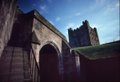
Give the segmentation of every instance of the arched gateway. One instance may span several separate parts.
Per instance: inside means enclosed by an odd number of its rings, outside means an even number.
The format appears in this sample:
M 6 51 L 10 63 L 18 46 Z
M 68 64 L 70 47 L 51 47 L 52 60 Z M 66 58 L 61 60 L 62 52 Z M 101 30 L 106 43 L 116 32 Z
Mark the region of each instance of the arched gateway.
M 54 46 L 50 44 L 47 44 L 43 46 L 40 51 L 40 58 L 39 59 L 40 63 L 39 61 L 40 67 L 40 82 L 58 82 L 60 80 L 59 73 L 59 61 L 58 54 L 59 54 L 57 50 L 57 48 L 56 50 Z
M 2 31 L 0 28 L 0 35 L 1 33 L 0 40 L 0 45 L 1 43 L 0 52 L 0 82 L 14 82 L 18 81 L 25 82 L 60 82 L 66 80 L 67 78 L 69 79 L 70 72 L 69 71 L 68 66 L 69 62 L 68 59 L 70 55 L 70 47 L 67 41 L 65 36 L 57 29 L 47 20 L 42 16 L 41 17 L 40 13 L 35 10 L 32 11 L 27 13 L 24 13 L 20 10 L 19 9 L 15 10 L 17 8 L 13 9 L 16 4 L 12 3 L 16 1 L 17 0 L 12 0 L 8 6 L 8 3 L 6 3 L 10 0 L 1 0 L 0 2 L 2 2 L 0 6 L 3 10 L 9 9 L 6 11 L 11 11 L 9 12 L 4 14 L 6 17 L 9 13 L 11 18 L 7 18 L 3 16 L 2 25 Z M 10 23 L 8 23 L 6 26 L 5 20 Z M 15 23 L 12 25 L 11 21 Z M 18 19 L 14 21 L 13 20 L 13 19 Z M 9 31 L 8 33 L 8 29 L 9 27 Z M 11 5 L 15 4 L 14 5 L 14 6 Z M 10 8 L 9 6 L 10 4 Z M 6 62 L 7 60 L 7 64 Z M 7 66 L 7 70 L 6 68 Z

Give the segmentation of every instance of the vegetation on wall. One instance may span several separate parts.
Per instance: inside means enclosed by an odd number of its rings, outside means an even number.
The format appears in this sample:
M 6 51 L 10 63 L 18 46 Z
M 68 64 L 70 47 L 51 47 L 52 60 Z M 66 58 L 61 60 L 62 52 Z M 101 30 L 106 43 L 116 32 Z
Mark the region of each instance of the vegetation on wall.
M 101 45 L 94 46 L 80 47 L 75 48 L 71 49 L 86 57 L 89 59 L 93 60 L 103 58 L 108 58 L 113 57 L 120 56 L 120 41 L 116 41 L 116 42 L 109 43 Z

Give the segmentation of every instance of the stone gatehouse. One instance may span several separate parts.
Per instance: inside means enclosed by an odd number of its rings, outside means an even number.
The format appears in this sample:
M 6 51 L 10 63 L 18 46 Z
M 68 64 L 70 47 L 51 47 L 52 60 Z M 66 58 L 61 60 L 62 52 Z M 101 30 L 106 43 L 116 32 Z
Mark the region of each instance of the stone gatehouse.
M 16 4 L 16 0 L 1 0 L 0 3 L 0 82 L 41 82 L 49 82 L 68 81 L 72 81 L 73 66 L 72 60 L 75 58 L 71 59 L 72 55 L 70 53 L 70 47 L 67 41 L 65 36 L 59 31 L 48 21 L 35 10 L 32 11 L 27 13 L 23 13 L 20 9 L 17 8 Z

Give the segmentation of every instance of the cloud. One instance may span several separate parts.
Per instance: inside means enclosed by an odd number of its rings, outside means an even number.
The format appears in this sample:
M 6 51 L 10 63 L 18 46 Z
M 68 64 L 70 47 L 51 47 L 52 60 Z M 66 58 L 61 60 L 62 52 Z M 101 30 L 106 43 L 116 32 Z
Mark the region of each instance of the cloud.
M 119 2 L 113 4 L 111 4 L 113 5 L 109 4 L 106 6 L 104 11 L 103 14 L 106 14 L 107 16 L 107 14 L 115 11 L 116 10 L 120 11 L 119 10 Z
M 106 0 L 95 0 L 95 3 L 98 5 L 103 5 L 104 4 Z
M 66 27 L 66 29 L 68 29 L 74 27 L 76 25 L 73 23 L 68 23 Z
M 80 16 L 81 14 L 82 13 L 79 12 L 75 13 L 75 16 Z
M 104 44 L 102 43 L 106 43 L 118 40 L 120 39 L 119 28 L 118 24 L 119 24 L 117 20 L 114 20 L 116 21 L 112 21 L 111 23 L 106 23 L 106 25 L 102 24 L 104 25 L 101 24 L 100 26 L 98 25 L 97 24 L 97 29 L 100 42 L 100 43 Z M 117 26 L 116 27 L 116 25 L 117 25 Z M 113 27 L 114 27 L 114 28 L 113 29 Z
M 104 26 L 97 24 L 90 24 L 90 25 L 93 29 L 94 27 L 100 30 L 104 29 L 102 27 Z
M 88 10 L 92 11 L 97 9 L 98 7 L 101 8 L 103 7 L 101 6 L 105 6 L 106 0 L 94 0 L 94 4 L 90 5 L 87 10 Z
M 120 7 L 119 0 L 115 5 L 115 7 L 119 8 Z
M 44 13 L 48 13 L 47 6 L 46 5 L 42 5 L 39 7 L 41 12 Z
M 66 29 L 72 28 L 73 29 L 77 28 L 81 25 L 74 24 L 76 23 L 68 23 L 65 28 Z
M 71 23 L 73 22 L 69 23 L 64 27 L 66 28 L 62 30 L 64 31 L 62 31 L 67 38 L 67 41 L 69 41 L 68 34 L 68 29 L 70 28 L 74 29 L 78 27 L 75 26 L 75 23 Z
M 60 21 L 62 19 L 60 17 L 56 17 L 56 21 Z
M 67 19 L 71 19 L 79 16 L 82 14 L 79 12 L 75 12 L 77 13 L 72 13 L 72 14 L 67 16 Z
M 46 10 L 46 5 L 43 5 L 41 6 L 40 7 L 41 10 Z

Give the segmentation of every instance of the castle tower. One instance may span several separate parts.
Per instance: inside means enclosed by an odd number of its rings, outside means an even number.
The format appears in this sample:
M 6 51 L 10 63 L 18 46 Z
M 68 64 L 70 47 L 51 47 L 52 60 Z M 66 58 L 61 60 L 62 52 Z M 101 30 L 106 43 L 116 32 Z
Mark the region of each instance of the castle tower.
M 69 41 L 71 47 L 75 47 L 90 46 L 99 45 L 99 40 L 97 32 L 97 29 L 95 28 L 91 28 L 89 23 L 86 19 L 85 21 L 83 21 L 81 26 L 78 28 L 73 30 L 72 28 L 68 29 Z

